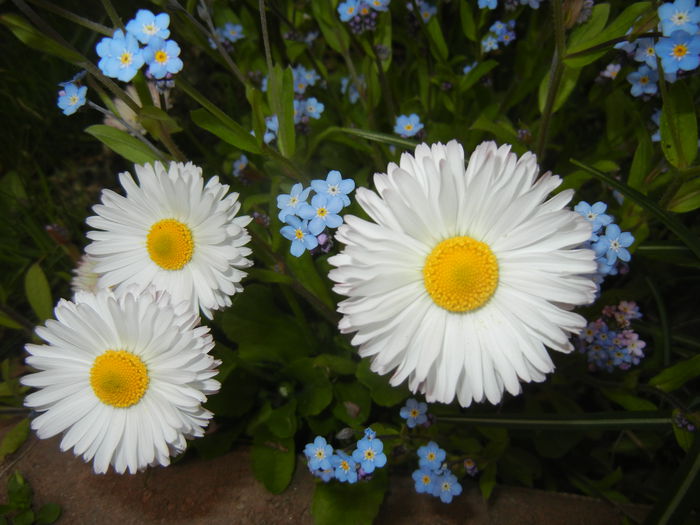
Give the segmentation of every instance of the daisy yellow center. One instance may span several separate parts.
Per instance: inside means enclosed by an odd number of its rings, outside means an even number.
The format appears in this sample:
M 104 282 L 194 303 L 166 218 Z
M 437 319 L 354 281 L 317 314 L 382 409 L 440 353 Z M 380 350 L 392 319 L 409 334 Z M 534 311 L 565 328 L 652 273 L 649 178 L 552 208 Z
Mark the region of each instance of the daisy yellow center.
M 129 51 L 125 51 L 121 54 L 120 59 L 120 61 L 123 67 L 124 66 L 129 66 L 132 62 L 132 55 Z
M 96 396 L 105 404 L 120 408 L 126 408 L 138 403 L 145 393 L 149 384 L 149 378 L 146 366 L 138 356 L 123 350 L 108 350 L 96 358 L 90 371 L 90 384 Z
M 160 50 L 156 52 L 154 56 L 154 60 L 160 64 L 164 64 L 167 63 L 168 59 L 168 55 L 165 51 L 161 50 Z
M 174 219 L 164 219 L 152 225 L 147 237 L 147 249 L 151 258 L 157 265 L 166 270 L 180 270 L 191 260 L 194 249 L 194 244 L 191 231 L 186 225 Z
M 679 59 L 683 57 L 688 53 L 688 49 L 686 45 L 684 44 L 678 44 L 673 48 L 672 52 L 673 56 Z
M 437 305 L 451 312 L 465 312 L 474 310 L 484 305 L 493 296 L 498 284 L 499 271 L 496 257 L 486 244 L 466 236 L 457 236 L 445 240 L 438 244 L 427 257 L 423 269 L 424 284 L 430 296 Z

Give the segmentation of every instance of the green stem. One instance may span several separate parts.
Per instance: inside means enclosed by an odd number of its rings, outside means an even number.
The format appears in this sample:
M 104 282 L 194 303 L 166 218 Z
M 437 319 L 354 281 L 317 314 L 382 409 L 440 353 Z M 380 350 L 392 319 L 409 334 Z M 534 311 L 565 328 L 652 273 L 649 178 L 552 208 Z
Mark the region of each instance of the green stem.
M 272 71 L 273 66 L 270 48 L 269 37 L 267 26 L 265 0 L 259 0 L 259 9 L 261 24 L 262 35 L 264 47 L 268 73 L 269 75 Z
M 664 368 L 669 366 L 671 358 L 671 339 L 667 314 L 663 298 L 658 288 L 652 279 L 647 276 L 645 280 L 655 300 L 659 317 L 659 321 L 661 326 L 662 336 L 663 364 Z
M 124 31 L 125 29 L 124 25 L 121 19 L 113 5 L 110 0 L 101 0 L 104 8 L 111 20 L 114 26 Z
M 78 15 L 72 12 L 57 6 L 50 2 L 42 0 L 28 0 L 29 2 L 57 15 L 97 33 L 110 37 L 113 35 L 114 31 L 113 29 Z
M 578 431 L 601 430 L 618 430 L 628 428 L 642 428 L 667 427 L 672 424 L 672 418 L 657 412 L 637 412 L 633 414 L 625 412 L 614 412 L 610 413 L 584 414 L 574 416 L 544 415 L 536 417 L 525 418 L 519 415 L 508 415 L 504 414 L 475 416 L 438 416 L 439 422 L 461 423 L 476 426 L 487 426 L 504 427 L 514 429 L 538 429 Z
M 546 149 L 551 121 L 557 94 L 564 70 L 564 65 L 562 60 L 565 50 L 565 34 L 564 19 L 561 0 L 551 0 L 554 27 L 555 41 L 555 49 L 552 60 L 547 90 L 547 96 L 538 134 L 536 153 L 537 158 L 542 166 Z
M 161 143 L 163 144 L 174 159 L 180 162 L 185 162 L 187 158 L 174 141 L 170 133 L 165 125 L 162 121 L 158 121 L 159 131 L 159 138 Z

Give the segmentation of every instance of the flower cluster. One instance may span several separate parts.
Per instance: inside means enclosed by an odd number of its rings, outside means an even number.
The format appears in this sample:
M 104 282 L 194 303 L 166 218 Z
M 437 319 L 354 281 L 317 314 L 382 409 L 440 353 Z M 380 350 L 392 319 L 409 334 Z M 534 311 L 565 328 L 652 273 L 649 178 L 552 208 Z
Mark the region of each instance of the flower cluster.
M 657 39 L 653 37 L 644 37 L 632 42 L 623 42 L 615 46 L 622 49 L 636 61 L 642 64 L 637 71 L 630 73 L 627 78 L 631 85 L 631 94 L 636 97 L 644 95 L 655 95 L 658 91 L 657 57 L 660 59 L 666 81 L 675 82 L 678 73 L 692 71 L 700 65 L 700 35 L 699 31 L 700 15 L 700 8 L 696 7 L 696 0 L 674 0 L 676 1 L 662 4 L 657 11 L 663 36 Z
M 357 88 L 351 78 L 346 76 L 341 78 L 341 94 L 347 94 L 349 100 L 351 104 L 355 104 L 360 98 L 360 94 Z M 365 78 L 364 75 L 360 75 L 357 79 L 360 86 L 363 90 L 366 86 Z
M 446 452 L 442 449 L 434 442 L 430 441 L 427 445 L 420 447 L 417 452 L 419 459 L 419 468 L 413 472 L 412 476 L 415 483 L 415 489 L 417 493 L 426 493 L 439 498 L 445 503 L 450 503 L 454 497 L 462 493 L 462 487 L 457 478 L 450 470 L 444 462 L 446 458 Z
M 420 117 L 414 113 L 409 115 L 401 115 L 397 117 L 394 128 L 394 132 L 404 138 L 413 137 L 423 130 L 424 125 L 420 121 Z
M 541 0 L 505 0 L 505 6 L 506 10 L 512 11 L 518 7 L 518 5 L 527 5 L 534 9 L 539 9 Z M 487 8 L 493 10 L 497 8 L 498 4 L 498 0 L 478 0 L 478 6 L 481 10 Z
M 617 275 L 620 262 L 626 263 L 630 261 L 631 256 L 627 248 L 633 244 L 634 238 L 630 232 L 622 232 L 619 226 L 613 222 L 614 218 L 606 213 L 607 205 L 600 201 L 592 205 L 582 200 L 573 208 L 590 223 L 592 227 L 591 239 L 586 245 L 596 253 L 597 273 L 595 280 L 599 285 L 606 275 Z
M 432 17 L 437 14 L 437 7 L 425 1 L 420 1 L 417 2 L 418 6 L 418 16 L 425 23 L 429 22 Z M 412 2 L 407 2 L 406 7 L 409 11 L 413 11 L 414 6 Z
M 687 415 L 679 411 L 675 411 L 672 417 L 672 421 L 675 426 L 683 430 L 690 432 L 695 432 L 697 427 L 693 422 L 688 419 Z
M 141 8 L 137 13 L 135 18 L 127 22 L 125 34 L 120 28 L 115 31 L 112 37 L 105 37 L 96 45 L 96 51 L 100 59 L 98 66 L 105 75 L 126 82 L 130 81 L 145 63 L 148 67 L 147 74 L 151 77 L 160 80 L 179 72 L 183 66 L 183 61 L 179 58 L 180 50 L 179 46 L 174 40 L 167 40 L 170 34 L 168 27 L 170 20 L 167 12 L 155 15 L 150 11 Z
M 349 24 L 351 31 L 355 34 L 360 34 L 366 31 L 373 31 L 376 27 L 378 13 L 388 11 L 390 0 L 347 0 L 338 4 L 337 11 L 341 21 Z
M 602 316 L 594 321 L 589 323 L 578 338 L 578 347 L 580 352 L 587 354 L 587 359 L 591 370 L 604 370 L 611 373 L 615 368 L 626 370 L 633 365 L 638 365 L 644 356 L 643 350 L 647 344 L 631 329 L 631 321 L 642 317 L 638 307 L 634 301 L 622 301 L 617 305 L 608 305 L 603 308 Z
M 516 36 L 514 29 L 515 27 L 515 20 L 511 20 L 507 22 L 497 21 L 490 26 L 488 35 L 482 39 L 482 48 L 484 52 L 494 51 L 499 48 L 499 44 L 508 45 L 515 40 Z
M 323 437 L 317 436 L 312 443 L 307 444 L 304 450 L 309 470 L 313 475 L 328 483 L 332 478 L 345 483 L 353 484 L 360 480 L 368 478 L 375 470 L 386 465 L 387 459 L 383 449 L 383 443 L 371 428 L 365 428 L 364 437 L 357 441 L 356 448 L 349 454 L 339 449 L 335 450 L 326 441 Z
M 282 194 L 277 197 L 277 205 L 280 211 L 278 215 L 279 220 L 287 224 L 281 228 L 281 234 L 287 239 L 292 241 L 290 251 L 294 256 L 299 257 L 307 250 L 312 250 L 320 246 L 325 251 L 330 248 L 326 245 L 330 240 L 330 236 L 325 235 L 321 238 L 326 228 L 334 229 L 341 225 L 343 220 L 339 213 L 343 208 L 351 205 L 348 195 L 356 188 L 353 179 L 342 179 L 341 173 L 336 170 L 330 170 L 325 181 L 320 179 L 312 180 L 310 187 L 304 188 L 301 183 L 294 184 L 289 194 Z M 312 189 L 315 193 L 310 204 L 306 202 Z

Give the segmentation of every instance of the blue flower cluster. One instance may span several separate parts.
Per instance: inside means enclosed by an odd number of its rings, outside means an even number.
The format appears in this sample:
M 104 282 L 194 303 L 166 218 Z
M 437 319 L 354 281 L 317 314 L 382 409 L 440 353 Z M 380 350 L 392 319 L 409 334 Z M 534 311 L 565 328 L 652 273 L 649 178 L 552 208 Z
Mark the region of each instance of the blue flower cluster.
M 112 37 L 105 37 L 96 45 L 96 51 L 100 59 L 98 66 L 106 76 L 126 82 L 130 81 L 145 63 L 148 67 L 147 75 L 156 79 L 161 79 L 179 72 L 183 66 L 183 61 L 179 58 L 180 48 L 176 42 L 168 39 L 170 32 L 168 28 L 170 19 L 168 14 L 164 13 L 155 15 L 150 11 L 141 8 L 137 13 L 135 18 L 126 23 L 126 34 L 120 29 L 116 30 Z
M 418 6 L 418 16 L 422 19 L 424 23 L 427 23 L 433 16 L 437 14 L 437 7 L 425 1 L 420 0 L 417 2 Z M 412 2 L 407 2 L 406 6 L 409 11 L 413 11 L 414 6 Z
M 603 307 L 603 316 L 588 324 L 578 339 L 577 345 L 581 353 L 585 353 L 591 370 L 604 370 L 611 373 L 615 368 L 627 370 L 634 365 L 638 365 L 644 356 L 643 350 L 647 344 L 630 328 L 631 321 L 642 317 L 638 307 L 634 301 L 622 301 L 617 305 Z
M 334 451 L 332 446 L 328 444 L 323 437 L 317 436 L 312 443 L 307 444 L 304 450 L 309 470 L 313 475 L 328 483 L 332 478 L 342 482 L 353 484 L 360 480 L 368 478 L 375 470 L 386 465 L 387 459 L 383 449 L 383 443 L 370 427 L 364 430 L 364 437 L 358 441 L 356 447 L 350 455 L 338 449 Z
M 249 161 L 245 154 L 241 154 L 241 155 L 237 160 L 233 162 L 232 167 L 232 175 L 237 178 L 241 177 L 245 169 L 248 165 Z
M 335 169 L 328 172 L 326 180 L 317 179 L 311 181 L 311 186 L 305 189 L 300 182 L 294 185 L 289 194 L 282 194 L 277 197 L 277 205 L 280 210 L 278 216 L 279 220 L 287 224 L 280 229 L 282 235 L 291 242 L 290 253 L 297 257 L 301 256 L 305 250 L 312 250 L 319 246 L 319 238 L 323 236 L 322 240 L 330 242 L 330 236 L 323 234 L 326 228 L 334 229 L 342 224 L 343 220 L 339 213 L 343 208 L 351 205 L 348 195 L 356 188 L 353 179 L 342 179 L 341 173 Z M 312 189 L 315 193 L 311 200 L 311 204 L 306 202 Z
M 420 132 L 424 126 L 420 121 L 420 117 L 414 113 L 409 115 L 401 115 L 397 117 L 394 128 L 394 132 L 404 138 L 412 137 Z
M 347 0 L 338 4 L 337 11 L 341 21 L 349 23 L 351 31 L 355 34 L 360 34 L 366 31 L 373 31 L 376 27 L 378 13 L 388 11 L 389 5 L 391 0 Z
M 427 445 L 420 447 L 417 452 L 419 459 L 419 468 L 413 472 L 412 476 L 415 483 L 415 489 L 417 493 L 425 493 L 439 498 L 445 503 L 450 503 L 454 497 L 462 493 L 462 487 L 457 478 L 450 470 L 444 462 L 446 458 L 446 452 L 442 449 L 434 442 L 430 441 Z
M 355 103 L 359 100 L 360 94 L 358 90 L 350 77 L 341 77 L 341 94 L 347 94 L 351 104 Z M 358 82 L 363 89 L 366 87 L 366 84 L 364 75 L 360 75 L 358 78 Z
M 407 400 L 406 405 L 400 409 L 400 417 L 406 420 L 406 424 L 408 428 L 413 428 L 419 425 L 425 425 L 428 421 L 427 408 L 427 404 L 423 402 L 419 402 L 415 399 L 412 398 Z
M 592 224 L 592 235 L 590 241 L 586 244 L 596 253 L 597 270 L 596 281 L 599 285 L 607 275 L 617 275 L 619 261 L 626 263 L 630 261 L 631 256 L 627 248 L 633 244 L 634 238 L 630 232 L 622 232 L 619 226 L 613 222 L 614 218 L 606 213 L 607 205 L 600 201 L 592 205 L 582 200 L 573 209 Z
M 501 43 L 506 46 L 516 39 L 515 29 L 515 20 L 511 20 L 507 22 L 497 21 L 492 24 L 486 37 L 482 41 L 481 45 L 484 52 L 496 51 Z
M 700 64 L 700 8 L 696 7 L 696 0 L 674 0 L 676 1 L 662 4 L 657 11 L 663 35 L 658 41 L 652 37 L 641 38 L 631 43 L 625 42 L 616 45 L 617 48 L 622 49 L 642 64 L 638 70 L 626 76 L 631 85 L 631 94 L 636 97 L 644 95 L 655 95 L 658 91 L 657 55 L 661 62 L 667 82 L 675 82 L 678 72 L 695 70 Z
M 62 111 L 64 115 L 72 115 L 81 107 L 86 104 L 87 86 L 79 86 L 78 82 L 85 74 L 83 71 L 67 82 L 59 83 L 60 88 L 58 95 L 57 105 Z
M 511 10 L 515 9 L 518 5 L 528 5 L 532 8 L 539 9 L 541 0 L 506 0 L 505 5 L 506 9 Z M 487 8 L 493 10 L 497 8 L 498 4 L 498 0 L 478 0 L 478 6 L 481 10 Z

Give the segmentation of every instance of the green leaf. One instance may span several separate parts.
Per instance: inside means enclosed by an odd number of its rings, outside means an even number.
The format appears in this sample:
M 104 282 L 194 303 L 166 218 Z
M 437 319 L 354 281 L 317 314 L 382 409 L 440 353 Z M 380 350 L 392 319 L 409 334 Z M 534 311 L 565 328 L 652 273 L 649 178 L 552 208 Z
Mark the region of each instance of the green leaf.
M 337 483 L 317 483 L 314 492 L 311 511 L 315 525 L 371 525 L 379 511 L 388 484 L 386 472 L 379 469 L 370 481 L 350 485 Z
M 687 382 L 700 376 L 700 355 L 697 355 L 692 358 L 680 362 L 662 371 L 662 372 L 650 379 L 649 384 L 665 392 L 671 392 L 681 387 Z
M 683 462 L 670 480 L 665 483 L 666 490 L 657 501 L 651 512 L 647 515 L 644 525 L 667 525 L 683 523 L 691 507 L 697 500 L 697 495 L 700 488 L 700 439 L 695 439 L 692 447 L 686 456 Z
M 11 318 L 6 314 L 0 310 L 0 326 L 12 329 L 20 330 L 23 328 L 21 324 L 18 323 Z
M 23 476 L 17 471 L 15 471 L 8 481 L 8 486 L 7 490 L 8 496 L 8 501 L 11 506 L 17 510 L 30 508 L 32 500 L 33 492 L 30 485 L 25 480 Z
M 477 30 L 476 23 L 474 19 L 473 8 L 469 2 L 460 2 L 460 16 L 462 29 L 466 37 L 473 42 L 477 42 Z
M 676 218 L 670 215 L 663 210 L 653 201 L 629 186 L 602 172 L 584 164 L 574 159 L 570 159 L 571 163 L 594 175 L 601 180 L 632 200 L 637 204 L 648 211 L 658 219 L 682 241 L 688 246 L 699 259 L 700 257 L 700 239 Z
M 584 49 L 591 46 L 589 42 L 593 41 L 603 30 L 610 14 L 610 4 L 602 3 L 594 6 L 592 10 L 590 18 L 583 24 L 579 26 L 571 32 L 568 44 L 568 49 Z
M 278 438 L 266 431 L 260 430 L 255 434 L 251 453 L 253 472 L 256 478 L 272 493 L 278 494 L 285 490 L 291 481 L 295 465 L 294 442 L 293 438 Z
M 328 308 L 335 310 L 335 303 L 331 295 L 329 285 L 329 281 L 325 276 L 321 277 L 314 259 L 309 256 L 295 257 L 287 252 L 285 260 L 287 267 L 298 281 Z
M 261 149 L 256 140 L 257 139 L 232 120 L 225 121 L 216 116 L 205 109 L 201 108 L 190 112 L 191 119 L 196 125 L 208 131 L 228 143 L 240 149 L 253 153 L 260 153 Z
M 325 372 L 310 358 L 303 358 L 297 360 L 284 370 L 285 374 L 292 377 L 297 380 L 299 384 L 299 388 L 295 393 L 298 405 L 298 411 L 301 416 L 306 416 L 317 415 L 329 405 L 333 398 L 333 388 Z M 326 356 L 329 354 L 323 354 L 322 356 Z
M 371 371 L 369 360 L 365 359 L 360 362 L 357 368 L 356 375 L 359 381 L 369 389 L 372 399 L 379 405 L 389 407 L 394 406 L 408 397 L 411 394 L 405 384 L 400 385 L 396 387 L 391 386 L 388 381 L 388 376 L 382 376 Z
M 292 70 L 289 66 L 283 70 L 280 65 L 275 65 L 269 76 L 268 87 L 268 103 L 273 113 L 277 115 L 279 124 L 277 137 L 279 149 L 283 156 L 289 158 L 293 156 L 295 149 L 294 112 L 294 90 Z
M 494 60 L 486 60 L 481 62 L 468 73 L 460 77 L 459 82 L 459 93 L 465 93 L 484 76 L 499 64 Z
M 49 503 L 42 506 L 39 510 L 36 516 L 36 525 L 49 525 L 53 523 L 59 519 L 62 511 L 60 505 Z
M 671 84 L 668 90 L 668 96 L 663 103 L 660 126 L 661 142 L 661 147 L 664 154 L 669 163 L 678 168 L 684 168 L 691 165 L 696 156 L 698 147 L 698 140 L 697 119 L 692 94 L 683 81 Z
M 571 94 L 577 83 L 581 70 L 568 67 L 564 67 L 564 69 L 557 93 L 554 102 L 552 112 L 556 112 L 565 102 Z M 544 112 L 550 80 L 550 74 L 548 71 L 541 81 L 538 94 L 539 112 Z
M 339 21 L 333 2 L 323 1 L 313 1 L 311 6 L 314 17 L 318 24 L 324 37 L 324 41 L 333 49 L 339 53 L 344 54 L 349 47 L 350 42 L 350 38 L 345 28 Z
M 356 382 L 352 383 L 341 382 L 337 382 L 334 386 L 335 397 L 337 402 L 333 408 L 333 415 L 340 420 L 355 428 L 365 422 L 368 418 L 371 407 L 371 400 L 369 392 L 364 386 Z
M 514 152 L 522 155 L 527 149 L 521 144 L 516 132 L 510 123 L 502 118 L 491 118 L 486 111 L 481 114 L 471 126 L 470 129 L 485 131 L 492 134 L 499 142 L 511 144 Z
M 605 397 L 616 403 L 627 410 L 632 411 L 650 411 L 657 410 L 658 407 L 652 402 L 634 395 L 627 391 L 604 388 L 601 391 Z
M 677 442 L 682 449 L 686 452 L 688 452 L 692 446 L 694 439 L 694 433 L 689 431 L 674 424 L 672 427 Z M 674 418 L 682 412 L 676 408 L 673 412 Z
M 48 37 L 38 30 L 24 18 L 18 15 L 12 14 L 4 14 L 0 16 L 0 22 L 4 25 L 21 41 L 26 45 L 43 53 L 47 53 L 77 65 L 81 65 L 84 61 L 84 57 L 77 52 L 63 45 Z
M 653 154 L 653 145 L 649 135 L 644 128 L 638 135 L 638 145 L 633 158 L 627 182 L 630 187 L 638 190 L 646 194 L 644 180 L 651 169 Z
M 670 211 L 678 213 L 685 213 L 700 208 L 700 177 L 683 184 L 678 190 L 670 202 L 667 209 Z
M 372 141 L 394 145 L 412 150 L 418 145 L 416 142 L 411 141 L 387 134 L 378 132 L 353 128 L 332 128 L 336 131 L 360 137 Z
M 277 438 L 284 438 L 293 437 L 297 427 L 297 420 L 296 415 L 297 401 L 293 400 L 272 411 L 266 422 L 268 428 Z
M 288 285 L 292 285 L 295 281 L 292 278 L 285 274 L 279 273 L 275 271 L 257 268 L 252 268 L 247 270 L 249 279 L 256 280 L 268 283 L 279 283 Z
M 479 478 L 479 486 L 482 496 L 484 500 L 488 501 L 496 484 L 496 480 L 497 466 L 496 462 L 490 462 Z
M 43 321 L 53 316 L 53 302 L 51 294 L 51 290 L 45 274 L 38 263 L 34 263 L 29 269 L 25 276 L 25 293 L 32 309 L 38 319 Z
M 425 26 L 430 39 L 430 48 L 433 55 L 439 62 L 444 62 L 448 59 L 449 53 L 447 45 L 442 32 L 441 25 L 437 17 L 433 16 Z
M 29 419 L 23 419 L 13 426 L 4 436 L 0 444 L 0 462 L 2 462 L 7 455 L 15 452 L 25 442 L 29 435 L 30 424 Z
M 155 151 L 139 140 L 129 134 L 125 131 L 114 128 L 110 126 L 98 124 L 87 127 L 84 131 L 96 138 L 112 150 L 127 160 L 136 164 L 143 164 L 166 158 L 165 154 L 157 150 Z
M 325 367 L 334 372 L 341 375 L 353 375 L 355 372 L 357 367 L 357 363 L 349 358 L 328 354 L 322 354 L 314 358 L 314 366 Z
M 27 509 L 13 517 L 13 525 L 30 525 L 34 524 L 35 517 L 34 513 L 31 509 Z

